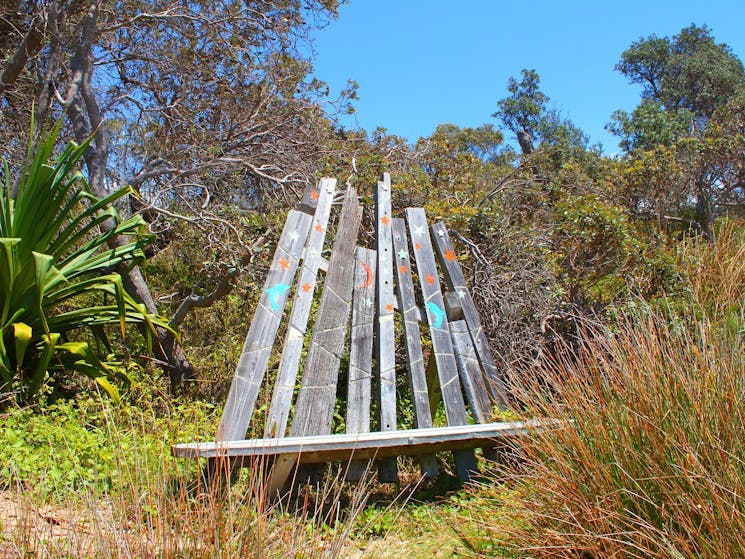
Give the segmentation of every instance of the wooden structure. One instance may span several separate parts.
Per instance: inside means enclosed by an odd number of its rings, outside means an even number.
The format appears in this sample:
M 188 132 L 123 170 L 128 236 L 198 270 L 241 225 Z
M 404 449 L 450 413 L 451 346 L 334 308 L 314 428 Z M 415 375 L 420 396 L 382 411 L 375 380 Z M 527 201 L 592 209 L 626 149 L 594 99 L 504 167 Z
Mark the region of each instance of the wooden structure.
M 321 179 L 319 186 L 307 189 L 299 206 L 289 213 L 234 376 L 215 442 L 179 444 L 172 448 L 174 456 L 217 458 L 273 457 L 272 487 L 281 488 L 296 464 L 349 461 L 347 478 L 358 479 L 371 459 L 377 459 L 381 480 L 396 481 L 396 455 L 417 455 L 424 474 L 438 475 L 434 451 L 453 451 L 459 477 L 466 480 L 477 467 L 473 449 L 500 446 L 500 439 L 518 436 L 537 426 L 530 422 L 488 423 L 495 409 L 505 409 L 506 394 L 446 227 L 440 223 L 429 226 L 423 208 L 408 208 L 403 219 L 391 215 L 391 179 L 386 173 L 377 185 L 374 219 L 376 245 L 373 249 L 356 246 L 363 211 L 354 188 L 348 188 L 342 198 L 333 179 Z M 322 257 L 333 203 L 343 199 L 329 260 Z M 414 429 L 399 430 L 403 392 L 407 394 Z M 263 421 L 263 438 L 244 439 L 257 413 Z M 398 347 L 405 350 L 405 365 L 395 366 Z M 345 434 L 334 423 L 334 413 L 343 414 Z M 278 365 L 268 373 L 273 351 L 279 356 Z M 274 343 L 281 326 L 285 329 L 283 344 Z M 435 418 L 443 416 L 447 426 L 435 427 Z M 317 305 L 314 324 L 309 325 L 314 301 Z

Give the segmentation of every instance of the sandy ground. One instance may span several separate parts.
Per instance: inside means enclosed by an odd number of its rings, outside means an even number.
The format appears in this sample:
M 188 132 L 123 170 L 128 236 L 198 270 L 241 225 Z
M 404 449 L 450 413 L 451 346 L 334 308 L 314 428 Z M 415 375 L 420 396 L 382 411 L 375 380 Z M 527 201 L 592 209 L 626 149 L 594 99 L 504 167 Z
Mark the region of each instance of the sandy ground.
M 34 557 L 84 556 L 90 555 L 94 545 L 91 526 L 95 523 L 108 522 L 111 517 L 110 511 L 104 509 L 77 511 L 61 506 L 48 505 L 36 506 L 28 502 L 9 491 L 0 492 L 0 559 L 10 559 Z

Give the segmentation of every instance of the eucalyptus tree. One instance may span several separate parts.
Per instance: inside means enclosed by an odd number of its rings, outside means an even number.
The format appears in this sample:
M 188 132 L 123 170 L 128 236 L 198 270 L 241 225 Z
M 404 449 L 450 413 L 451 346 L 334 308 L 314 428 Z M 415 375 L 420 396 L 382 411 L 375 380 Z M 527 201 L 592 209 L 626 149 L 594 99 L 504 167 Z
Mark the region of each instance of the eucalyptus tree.
M 222 201 L 255 208 L 264 193 L 300 186 L 311 180 L 316 164 L 323 154 L 330 131 L 327 115 L 334 107 L 324 84 L 310 77 L 311 31 L 327 24 L 337 14 L 338 0 L 204 0 L 160 2 L 153 0 L 41 0 L 6 4 L 0 21 L 12 22 L 11 31 L 0 41 L 5 66 L 0 67 L 0 105 L 5 125 L 3 143 L 6 154 L 18 143 L 11 135 L 23 129 L 33 102 L 39 134 L 43 123 L 65 112 L 69 132 L 79 143 L 93 135 L 84 159 L 92 192 L 101 197 L 117 185 L 129 185 L 141 196 L 131 199 L 132 210 L 142 212 L 155 231 L 163 221 L 180 217 L 212 233 L 205 235 L 205 260 L 236 231 L 215 209 Z M 162 329 L 160 359 L 168 364 L 173 378 L 188 373 L 189 365 L 170 333 Z M 135 268 L 126 277 L 128 291 L 155 313 L 156 304 L 139 269 Z M 251 249 L 240 239 L 234 265 Z M 198 305 L 209 299 L 191 296 L 186 305 Z
M 669 219 L 679 220 L 693 198 L 694 219 L 689 223 L 709 237 L 718 210 L 733 200 L 741 190 L 742 182 L 737 172 L 732 171 L 741 161 L 744 129 L 727 128 L 727 135 L 720 134 L 722 120 L 729 114 L 735 114 L 745 91 L 745 69 L 741 61 L 727 44 L 717 43 L 708 27 L 691 24 L 672 37 L 658 37 L 654 35 L 636 41 L 623 53 L 616 69 L 632 83 L 642 87 L 640 104 L 630 113 L 616 110 L 607 128 L 620 138 L 620 145 L 635 165 L 633 174 L 643 177 L 653 174 L 659 175 L 661 159 L 668 160 L 667 192 L 656 188 L 645 196 L 635 197 L 641 205 L 633 209 L 655 208 L 659 221 L 665 213 Z

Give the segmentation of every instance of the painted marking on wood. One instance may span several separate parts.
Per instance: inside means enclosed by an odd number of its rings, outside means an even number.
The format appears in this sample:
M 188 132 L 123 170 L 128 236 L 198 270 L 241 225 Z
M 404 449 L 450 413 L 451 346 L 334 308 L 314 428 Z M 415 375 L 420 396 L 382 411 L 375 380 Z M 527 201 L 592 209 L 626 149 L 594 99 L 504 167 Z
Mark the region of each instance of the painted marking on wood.
M 437 268 L 429 234 L 417 234 L 427 230 L 426 215 L 423 208 L 407 208 L 406 213 L 409 229 L 417 240 L 420 248 L 414 252 L 423 297 L 428 314 L 432 344 L 448 425 L 465 425 L 467 421 L 464 398 L 460 387 L 458 369 L 453 350 L 448 321 L 444 314 L 444 302 L 439 282 Z M 455 456 L 459 477 L 467 479 L 476 468 L 475 456 L 467 451 L 459 451 Z M 442 310 L 442 315 L 434 311 L 435 308 Z
M 331 256 L 309 350 L 306 359 L 295 411 L 289 435 L 296 436 L 326 434 L 330 432 L 336 395 L 339 364 L 344 348 L 350 311 L 354 278 L 354 251 L 363 208 L 358 203 L 356 190 L 350 187 L 347 191 Z
M 356 433 L 365 433 L 370 431 L 372 364 L 375 313 L 373 306 L 366 303 L 375 295 L 374 276 L 372 270 L 376 264 L 376 251 L 358 247 L 356 253 L 355 285 L 353 295 L 347 396 L 346 419 L 346 432 L 351 434 Z M 346 480 L 357 481 L 361 479 L 368 467 L 367 462 L 355 461 L 350 464 L 346 473 Z
M 500 409 L 506 409 L 506 395 L 504 383 L 499 376 L 479 315 L 465 280 L 462 269 L 459 263 L 446 227 L 443 223 L 437 223 L 431 226 L 437 256 L 442 266 L 446 282 L 451 291 L 458 293 L 462 300 L 463 313 L 471 335 L 476 354 L 487 377 L 488 381 L 487 385 L 495 402 Z
M 408 266 L 402 264 L 397 267 L 397 280 L 398 306 L 403 318 L 403 325 L 406 351 L 407 355 L 407 367 L 413 402 L 415 424 L 417 428 L 432 428 L 432 414 L 429 403 L 429 397 L 424 363 L 419 324 L 420 314 L 417 305 L 413 281 Z M 400 261 L 408 261 L 408 240 L 405 219 L 395 217 L 392 221 L 392 232 L 394 249 Z M 424 474 L 433 477 L 438 476 L 438 468 L 436 458 L 432 455 L 424 455 L 419 461 Z
M 312 220 L 311 215 L 292 209 L 289 214 L 274 255 L 273 263 L 286 262 L 286 266 L 281 264 L 271 266 L 239 360 L 216 437 L 218 441 L 239 440 L 245 438 L 269 361 L 274 341 L 286 303 L 289 287 L 292 283 Z M 297 237 L 290 233 L 297 232 Z
M 309 235 L 298 282 L 300 286 L 295 295 L 287 331 L 284 342 L 284 347 L 279 365 L 272 400 L 266 421 L 264 437 L 284 436 L 286 429 L 306 332 L 316 284 L 317 276 L 321 261 L 321 253 L 325 239 L 332 201 L 336 186 L 336 179 L 322 179 L 317 189 L 313 190 L 317 206 L 313 221 L 322 225 L 321 232 L 313 228 Z
M 378 263 L 377 286 L 377 304 L 378 320 L 376 326 L 376 372 L 378 391 L 379 431 L 390 431 L 397 429 L 396 406 L 395 346 L 395 336 L 393 316 L 395 299 L 393 293 L 393 250 L 390 220 L 391 210 L 391 182 L 389 173 L 385 173 L 377 184 L 376 197 L 376 232 Z M 379 466 L 380 481 L 391 482 L 397 481 L 397 469 L 394 461 L 389 460 Z

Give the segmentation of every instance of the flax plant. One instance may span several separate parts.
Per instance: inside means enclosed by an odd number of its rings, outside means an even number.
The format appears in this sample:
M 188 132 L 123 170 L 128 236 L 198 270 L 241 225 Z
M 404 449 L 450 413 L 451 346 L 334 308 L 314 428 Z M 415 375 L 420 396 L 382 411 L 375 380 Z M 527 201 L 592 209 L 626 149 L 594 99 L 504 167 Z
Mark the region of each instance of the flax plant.
M 77 166 L 89 145 L 71 143 L 56 157 L 52 158 L 59 131 L 58 124 L 33 150 L 30 146 L 15 197 L 12 193 L 11 173 L 6 161 L 3 166 L 4 179 L 0 196 L 0 388 L 3 393 L 14 392 L 19 401 L 28 401 L 35 396 L 46 381 L 60 370 L 75 371 L 93 379 L 116 399 L 119 393 L 110 380 L 112 369 L 98 354 L 98 348 L 109 348 L 106 327 L 114 326 L 124 335 L 126 323 L 141 324 L 149 345 L 155 325 L 166 326 L 165 319 L 149 314 L 126 293 L 117 267 L 131 265 L 144 258 L 143 247 L 152 241 L 140 216 L 122 218 L 114 207 L 116 201 L 132 193 L 130 188 L 119 189 L 104 199 L 95 198 Z M 95 345 L 82 338 L 80 332 L 85 329 L 91 332 Z

